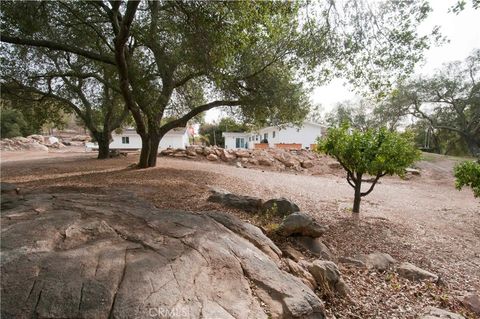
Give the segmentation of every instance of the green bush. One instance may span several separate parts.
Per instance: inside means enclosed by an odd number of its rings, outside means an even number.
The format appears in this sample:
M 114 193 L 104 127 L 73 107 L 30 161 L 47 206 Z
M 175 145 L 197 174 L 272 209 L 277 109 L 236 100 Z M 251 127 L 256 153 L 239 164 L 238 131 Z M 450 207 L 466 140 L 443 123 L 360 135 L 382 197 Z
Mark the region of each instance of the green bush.
M 471 187 L 473 191 L 475 197 L 480 197 L 480 163 L 472 161 L 467 161 L 457 164 L 454 168 L 454 174 L 456 178 L 456 187 L 459 191 L 465 186 Z

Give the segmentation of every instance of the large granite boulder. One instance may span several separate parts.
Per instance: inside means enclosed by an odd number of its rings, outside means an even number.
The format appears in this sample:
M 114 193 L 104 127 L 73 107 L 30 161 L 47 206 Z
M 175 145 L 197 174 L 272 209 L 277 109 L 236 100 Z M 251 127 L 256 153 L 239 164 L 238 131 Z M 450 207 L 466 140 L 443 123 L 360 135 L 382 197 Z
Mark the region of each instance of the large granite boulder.
M 233 217 L 217 213 L 200 214 L 180 211 L 163 211 L 129 193 L 116 191 L 107 195 L 77 192 L 48 194 L 26 194 L 19 204 L 1 213 L 1 270 L 2 280 L 1 317 L 7 318 L 147 318 L 175 313 L 183 318 L 233 318 L 237 319 L 276 318 L 325 318 L 323 303 L 301 279 L 281 269 L 270 255 L 280 254 L 278 248 L 256 228 Z

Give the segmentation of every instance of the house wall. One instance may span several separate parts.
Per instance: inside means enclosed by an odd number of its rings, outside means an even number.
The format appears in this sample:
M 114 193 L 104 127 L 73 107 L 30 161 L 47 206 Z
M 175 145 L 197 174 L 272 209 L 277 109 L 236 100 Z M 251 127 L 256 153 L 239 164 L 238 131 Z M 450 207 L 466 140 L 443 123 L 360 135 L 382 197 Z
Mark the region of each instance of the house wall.
M 137 134 L 113 134 L 112 136 L 113 140 L 110 144 L 110 149 L 127 149 L 132 150 L 137 149 L 141 149 L 142 145 L 141 137 Z M 122 141 L 122 137 L 128 137 L 129 139 L 129 143 L 127 144 L 123 144 Z
M 172 134 L 167 133 L 162 139 L 160 142 L 159 146 L 159 150 L 165 149 L 170 147 L 171 148 L 180 148 L 184 149 L 185 147 L 189 145 L 188 133 L 187 135 L 186 131 L 183 135 L 174 133 Z
M 288 144 L 301 144 L 303 148 L 310 148 L 311 144 L 315 143 L 318 136 L 321 136 L 322 132 L 321 127 L 316 125 L 313 125 L 309 123 L 305 123 L 301 128 L 293 127 L 288 127 L 281 129 L 274 127 L 270 127 L 262 129 L 261 128 L 258 132 L 250 134 L 250 138 L 254 141 L 249 143 L 249 148 L 254 148 L 256 144 L 263 140 L 266 134 L 268 135 L 267 139 L 269 143 L 269 147 L 275 147 L 275 144 L 279 144 L 283 143 Z M 275 137 L 273 137 L 273 132 L 275 132 Z M 255 138 L 259 135 L 258 140 Z
M 110 149 L 117 149 L 134 150 L 141 149 L 142 145 L 142 140 L 139 134 L 112 134 L 113 141 L 110 144 Z M 167 133 L 162 139 L 159 144 L 159 150 L 161 150 L 169 147 L 176 148 L 184 148 L 189 145 L 189 138 L 186 129 L 184 134 L 174 133 Z M 122 142 L 122 137 L 129 137 L 129 144 L 123 144 Z
M 245 145 L 248 146 L 248 137 L 249 135 L 244 133 L 240 133 L 236 134 L 232 133 L 227 133 L 229 134 L 223 134 L 223 135 L 225 142 L 225 148 L 228 149 L 236 149 L 236 138 L 244 138 L 245 142 Z

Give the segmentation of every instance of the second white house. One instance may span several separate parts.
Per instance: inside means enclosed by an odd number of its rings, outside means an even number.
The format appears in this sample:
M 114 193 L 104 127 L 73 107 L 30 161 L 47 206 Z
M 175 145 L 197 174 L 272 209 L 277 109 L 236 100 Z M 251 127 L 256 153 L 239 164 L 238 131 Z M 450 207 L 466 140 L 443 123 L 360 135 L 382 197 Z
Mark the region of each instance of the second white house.
M 251 149 L 268 147 L 273 148 L 282 148 L 311 149 L 316 142 L 318 137 L 322 136 L 326 131 L 326 127 L 320 124 L 309 122 L 304 122 L 301 126 L 289 125 L 285 125 L 280 127 L 274 126 L 266 127 L 253 132 L 225 132 L 221 135 L 225 138 L 225 148 L 229 149 L 242 148 L 247 148 Z

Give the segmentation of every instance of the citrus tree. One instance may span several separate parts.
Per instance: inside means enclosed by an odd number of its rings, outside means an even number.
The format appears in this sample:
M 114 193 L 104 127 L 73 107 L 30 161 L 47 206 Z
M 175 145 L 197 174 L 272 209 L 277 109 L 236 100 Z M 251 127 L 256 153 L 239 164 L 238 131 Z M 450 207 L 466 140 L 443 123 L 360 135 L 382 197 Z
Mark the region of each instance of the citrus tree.
M 475 197 L 480 197 L 480 162 L 468 161 L 457 164 L 454 169 L 454 174 L 456 178 L 456 187 L 459 191 L 465 186 L 471 187 Z
M 328 132 L 327 137 L 318 141 L 318 145 L 317 150 L 335 158 L 347 172 L 347 180 L 349 184 L 355 191 L 353 213 L 359 213 L 361 198 L 371 193 L 380 178 L 386 175 L 397 175 L 401 176 L 405 173 L 405 169 L 420 157 L 420 153 L 415 147 L 411 134 L 407 133 L 402 134 L 390 131 L 385 128 L 375 129 L 368 129 L 365 131 L 354 130 L 345 125 L 339 128 L 331 128 Z M 367 182 L 371 184 L 368 189 L 362 192 L 362 182 Z M 367 176 L 373 177 L 368 180 L 363 179 Z

